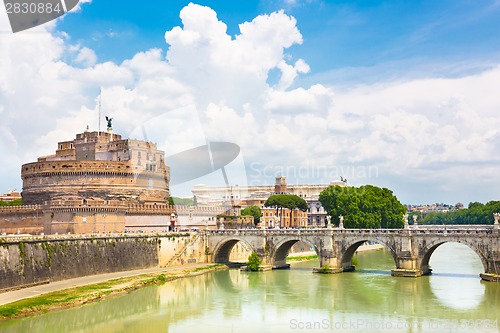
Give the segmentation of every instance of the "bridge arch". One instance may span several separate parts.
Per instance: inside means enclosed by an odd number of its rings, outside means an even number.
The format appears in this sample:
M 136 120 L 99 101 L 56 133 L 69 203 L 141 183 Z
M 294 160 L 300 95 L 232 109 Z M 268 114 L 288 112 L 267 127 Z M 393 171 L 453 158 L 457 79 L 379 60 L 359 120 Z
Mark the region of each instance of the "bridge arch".
M 440 240 L 428 243 L 425 248 L 424 255 L 422 258 L 420 265 L 421 269 L 425 274 L 429 274 L 431 272 L 429 264 L 431 256 L 438 247 L 446 243 L 457 243 L 465 245 L 473 251 L 474 251 L 481 261 L 484 271 L 487 272 L 488 267 L 488 263 L 487 256 L 482 252 L 480 248 L 478 248 L 474 242 L 470 242 L 466 239 L 455 239 L 451 238 L 444 241 Z
M 226 263 L 230 262 L 229 257 L 230 259 L 231 252 L 235 245 L 239 242 L 241 242 L 247 246 L 251 251 L 255 251 L 254 247 L 250 243 L 245 240 L 238 237 L 233 237 L 221 240 L 214 248 L 213 257 L 215 263 Z
M 355 269 L 352 265 L 352 258 L 357 249 L 363 244 L 368 241 L 376 242 L 377 243 L 383 245 L 386 249 L 390 251 L 391 256 L 392 256 L 394 261 L 394 265 L 397 266 L 397 253 L 395 247 L 390 245 L 386 240 L 381 239 L 377 237 L 360 237 L 362 238 L 355 239 L 346 244 L 348 245 L 343 248 L 341 254 L 341 265 L 342 269 L 346 270 L 346 271 Z
M 282 266 L 286 266 L 286 259 L 290 249 L 295 244 L 299 241 L 302 241 L 312 247 L 319 258 L 321 253 L 316 243 L 305 238 L 299 237 L 288 237 L 281 240 L 276 244 L 274 248 L 274 252 L 271 254 L 271 258 L 273 266 L 278 267 Z

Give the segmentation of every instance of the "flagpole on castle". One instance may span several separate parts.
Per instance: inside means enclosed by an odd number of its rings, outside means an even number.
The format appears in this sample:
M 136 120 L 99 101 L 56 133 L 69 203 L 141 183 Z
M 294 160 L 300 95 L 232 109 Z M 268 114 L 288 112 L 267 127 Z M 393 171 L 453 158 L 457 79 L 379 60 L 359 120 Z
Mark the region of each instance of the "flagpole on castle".
M 101 122 L 101 99 L 102 91 L 101 87 L 99 92 L 98 109 L 98 136 L 100 136 Z

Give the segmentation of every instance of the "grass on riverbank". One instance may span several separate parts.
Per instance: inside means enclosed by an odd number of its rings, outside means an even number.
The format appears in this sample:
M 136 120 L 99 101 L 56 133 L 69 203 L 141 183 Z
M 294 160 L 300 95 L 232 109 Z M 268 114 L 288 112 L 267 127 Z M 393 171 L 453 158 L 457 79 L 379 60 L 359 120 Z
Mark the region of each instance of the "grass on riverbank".
M 302 261 L 316 259 L 318 258 L 318 255 L 314 254 L 316 255 L 295 256 L 290 256 L 285 259 L 288 261 Z
M 47 293 L 36 297 L 28 298 L 18 301 L 0 306 L 0 319 L 5 320 L 42 314 L 54 310 L 58 310 L 77 306 L 115 296 L 121 295 L 142 287 L 156 284 L 160 284 L 180 278 L 197 275 L 227 268 L 226 266 L 218 264 L 169 272 L 160 272 L 152 274 L 146 274 L 121 278 L 95 284 L 88 285 Z

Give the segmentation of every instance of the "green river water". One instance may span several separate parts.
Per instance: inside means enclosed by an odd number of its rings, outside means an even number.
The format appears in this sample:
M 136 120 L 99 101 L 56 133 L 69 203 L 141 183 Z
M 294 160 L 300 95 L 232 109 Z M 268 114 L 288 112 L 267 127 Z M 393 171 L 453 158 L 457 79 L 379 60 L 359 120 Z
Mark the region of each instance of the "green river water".
M 435 251 L 431 260 L 434 275 L 418 278 L 395 278 L 390 275 L 390 269 L 394 268 L 394 260 L 385 250 L 357 254 L 358 266 L 355 272 L 330 275 L 312 274 L 312 267 L 318 267 L 318 260 L 293 264 L 291 269 L 256 273 L 251 273 L 229 270 L 169 282 L 163 285 L 144 288 L 123 296 L 76 308 L 54 312 L 31 318 L 0 322 L 0 332 L 196 332 L 451 332 L 500 332 L 498 322 L 500 315 L 500 284 L 482 282 L 478 276 L 483 270 L 481 262 L 472 250 L 460 244 L 445 244 Z

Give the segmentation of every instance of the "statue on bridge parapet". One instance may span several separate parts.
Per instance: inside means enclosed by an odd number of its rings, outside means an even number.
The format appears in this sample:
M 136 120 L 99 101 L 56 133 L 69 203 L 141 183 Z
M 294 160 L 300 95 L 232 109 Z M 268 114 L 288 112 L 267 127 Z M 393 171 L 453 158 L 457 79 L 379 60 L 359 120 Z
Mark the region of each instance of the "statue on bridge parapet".
M 343 215 L 340 215 L 339 218 L 339 229 L 344 229 L 344 227 L 343 223 L 344 219 Z
M 403 217 L 404 225 L 404 229 L 409 229 L 409 225 L 408 220 L 409 214 L 407 213 L 405 213 Z
M 498 213 L 494 213 L 494 230 L 500 230 L 500 213 L 496 212 Z
M 418 228 L 417 217 L 416 215 L 413 215 L 413 228 L 416 229 Z
M 330 229 L 332 228 L 331 220 L 331 216 L 329 215 L 326 216 L 327 222 L 327 228 Z

